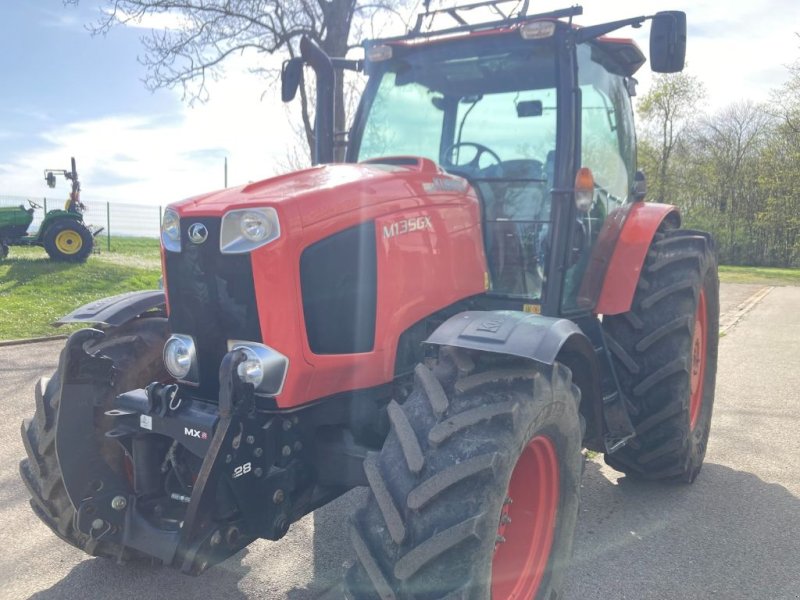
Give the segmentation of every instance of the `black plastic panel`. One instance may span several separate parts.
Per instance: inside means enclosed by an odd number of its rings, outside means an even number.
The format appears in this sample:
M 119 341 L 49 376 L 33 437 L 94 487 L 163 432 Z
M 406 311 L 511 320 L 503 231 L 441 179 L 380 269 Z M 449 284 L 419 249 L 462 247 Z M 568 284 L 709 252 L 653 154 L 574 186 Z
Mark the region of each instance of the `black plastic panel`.
M 368 352 L 373 349 L 375 332 L 377 281 L 375 228 L 374 222 L 367 222 L 324 239 L 308 247 L 302 254 L 300 268 L 304 315 L 310 349 L 316 354 L 342 354 Z
M 196 392 L 200 397 L 216 401 L 219 389 L 218 372 L 223 357 L 227 352 L 227 340 L 234 339 L 261 342 L 261 333 L 255 294 L 250 254 L 224 255 L 219 252 L 220 218 L 192 217 L 181 220 L 182 253 L 166 252 L 166 278 L 170 309 L 169 319 L 172 332 L 194 336 L 200 372 L 200 385 Z M 208 233 L 207 239 L 199 245 L 189 241 L 187 229 L 195 223 L 204 224 Z

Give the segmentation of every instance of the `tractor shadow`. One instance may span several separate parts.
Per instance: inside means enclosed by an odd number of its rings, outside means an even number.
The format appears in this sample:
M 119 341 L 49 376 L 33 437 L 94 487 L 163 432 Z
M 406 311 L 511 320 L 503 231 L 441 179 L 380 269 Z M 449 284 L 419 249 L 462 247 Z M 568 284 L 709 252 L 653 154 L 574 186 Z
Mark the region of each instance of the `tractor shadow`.
M 0 266 L 9 267 L 2 281 L 2 290 L 6 292 L 33 282 L 38 278 L 51 274 L 78 269 L 82 266 L 81 263 L 52 261 L 42 249 L 42 257 L 18 257 L 10 256 L 0 262 Z
M 693 486 L 633 482 L 595 461 L 588 461 L 583 479 L 583 495 L 572 564 L 568 568 L 566 600 L 607 600 L 611 598 L 633 598 L 643 600 L 722 598 L 732 600 L 768 597 L 773 600 L 797 600 L 800 589 L 800 500 L 783 486 L 767 483 L 755 475 L 708 462 Z M 31 596 L 37 600 L 73 598 L 107 598 L 141 600 L 167 598 L 257 598 L 299 600 L 330 600 L 342 598 L 338 585 L 348 564 L 354 560 L 347 532 L 347 520 L 362 502 L 366 491 L 358 488 L 293 525 L 288 535 L 278 542 L 261 541 L 198 577 L 187 577 L 171 569 L 132 565 L 116 565 L 104 559 L 86 559 L 75 565 L 69 573 L 49 589 Z
M 569 573 L 566 598 L 586 600 L 614 598 L 661 599 L 665 598 L 796 599 L 800 597 L 800 499 L 782 486 L 766 482 L 753 474 L 707 462 L 693 485 L 673 485 L 633 481 L 601 464 L 602 458 L 587 462 L 583 479 L 582 502 L 574 549 L 574 563 Z
M 238 585 L 247 575 L 251 568 L 243 563 L 248 553 L 244 551 L 197 577 L 188 576 L 172 569 L 144 564 L 118 564 L 106 559 L 87 559 L 80 562 L 63 578 L 50 588 L 30 596 L 30 600 L 56 600 L 86 598 L 125 600 L 149 600 L 203 598 L 223 598 L 233 600 L 254 597 L 239 590 Z

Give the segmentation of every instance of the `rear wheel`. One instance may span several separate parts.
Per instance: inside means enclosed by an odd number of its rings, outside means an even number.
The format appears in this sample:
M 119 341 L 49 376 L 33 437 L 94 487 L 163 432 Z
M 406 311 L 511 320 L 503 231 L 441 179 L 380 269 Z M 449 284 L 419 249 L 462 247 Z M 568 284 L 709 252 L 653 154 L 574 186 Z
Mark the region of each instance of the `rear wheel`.
M 20 474 L 31 495 L 30 503 L 37 516 L 58 536 L 72 545 L 92 555 L 111 557 L 119 559 L 134 558 L 134 554 L 114 544 L 90 538 L 76 529 L 74 519 L 76 514 L 67 494 L 56 454 L 56 424 L 60 405 L 61 375 L 57 370 L 52 378 L 42 378 L 37 382 L 35 390 L 36 409 L 33 419 L 26 419 L 22 424 L 22 440 L 28 456 L 20 462 Z M 92 354 L 107 356 L 113 360 L 117 374 L 105 397 L 96 399 L 95 420 L 101 420 L 116 394 L 145 386 L 153 381 L 166 378 L 161 352 L 168 333 L 166 318 L 146 318 L 137 320 L 107 333 L 105 337 L 87 350 Z M 105 442 L 102 446 L 105 459 L 116 469 L 124 469 L 124 455 L 116 442 Z
M 632 443 L 606 458 L 608 465 L 634 477 L 692 482 L 701 469 L 709 436 L 715 388 L 719 321 L 718 275 L 711 239 L 707 234 L 688 230 L 668 230 L 657 234 L 646 259 L 631 310 L 626 314 L 604 318 L 603 324 L 622 388 L 638 412 L 633 418 L 637 437 Z
M 368 455 L 364 465 L 371 492 L 366 506 L 356 514 L 351 526 L 351 539 L 359 562 L 347 574 L 345 586 L 350 599 L 390 598 L 424 600 L 450 598 L 507 600 L 557 597 L 562 587 L 577 516 L 581 468 L 581 432 L 578 410 L 580 395 L 568 369 L 557 364 L 548 375 L 526 362 L 499 361 L 497 355 L 476 355 L 474 360 L 459 350 L 445 348 L 433 372 L 423 365 L 417 366 L 415 391 L 402 406 L 392 402 L 388 409 L 392 428 L 381 452 Z
M 66 218 L 52 224 L 45 232 L 43 242 L 44 247 L 51 259 L 60 261 L 79 262 L 85 261 L 91 253 L 94 241 L 91 233 L 83 224 L 75 220 Z

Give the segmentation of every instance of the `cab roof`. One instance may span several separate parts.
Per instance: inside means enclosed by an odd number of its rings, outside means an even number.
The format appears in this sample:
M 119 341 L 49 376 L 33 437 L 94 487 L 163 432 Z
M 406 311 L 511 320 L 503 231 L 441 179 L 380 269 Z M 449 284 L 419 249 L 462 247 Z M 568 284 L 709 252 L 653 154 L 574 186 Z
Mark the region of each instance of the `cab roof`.
M 408 50 L 439 44 L 445 44 L 451 41 L 499 36 L 521 35 L 521 29 L 533 22 L 552 21 L 557 27 L 579 29 L 579 25 L 572 23 L 572 17 L 582 13 L 582 7 L 574 6 L 569 8 L 530 16 L 522 15 L 491 22 L 470 24 L 459 17 L 455 17 L 460 26 L 422 32 L 423 17 L 443 13 L 449 14 L 458 9 L 446 9 L 421 14 L 415 27 L 406 35 L 365 41 L 364 45 L 365 49 L 376 46 L 385 45 Z M 591 41 L 610 55 L 619 66 L 620 74 L 631 77 L 647 60 L 636 42 L 629 38 L 623 38 L 602 36 Z M 487 5 L 493 5 L 498 2 L 482 2 L 462 7 L 468 9 Z M 561 18 L 569 18 L 562 22 Z

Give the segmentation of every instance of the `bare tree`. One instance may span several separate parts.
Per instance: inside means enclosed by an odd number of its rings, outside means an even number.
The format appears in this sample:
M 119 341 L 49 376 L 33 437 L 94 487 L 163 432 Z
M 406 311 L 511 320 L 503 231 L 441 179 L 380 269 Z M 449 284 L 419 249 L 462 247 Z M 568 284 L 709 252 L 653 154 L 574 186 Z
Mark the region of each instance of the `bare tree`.
M 280 52 L 289 57 L 296 56 L 299 38 L 304 35 L 315 41 L 329 56 L 345 56 L 353 43 L 352 37 L 359 29 L 357 24 L 370 21 L 381 13 L 403 19 L 398 11 L 405 2 L 393 0 L 107 0 L 98 20 L 89 26 L 92 33 L 105 33 L 114 26 L 140 22 L 149 17 L 172 17 L 175 26 L 152 30 L 142 40 L 145 52 L 140 60 L 147 69 L 146 84 L 149 89 L 180 88 L 187 102 L 204 101 L 208 98 L 208 79 L 218 77 L 228 57 L 250 52 L 272 54 Z M 300 86 L 302 130 L 309 150 L 314 146 L 313 108 L 307 82 Z M 347 121 L 344 76 L 336 77 L 334 93 L 335 103 L 334 126 L 337 131 L 344 131 Z M 274 84 L 278 70 L 266 70 Z M 64 0 L 76 5 L 80 0 Z

